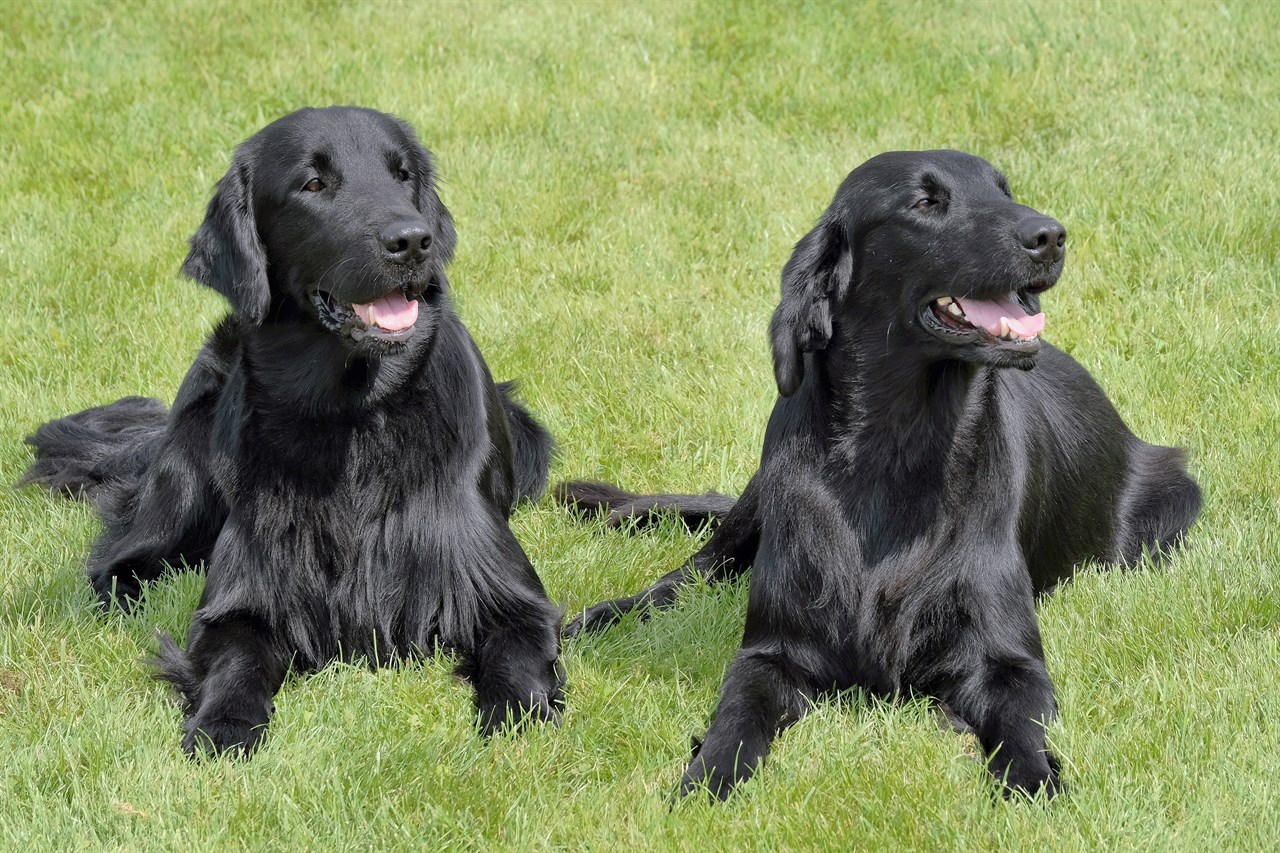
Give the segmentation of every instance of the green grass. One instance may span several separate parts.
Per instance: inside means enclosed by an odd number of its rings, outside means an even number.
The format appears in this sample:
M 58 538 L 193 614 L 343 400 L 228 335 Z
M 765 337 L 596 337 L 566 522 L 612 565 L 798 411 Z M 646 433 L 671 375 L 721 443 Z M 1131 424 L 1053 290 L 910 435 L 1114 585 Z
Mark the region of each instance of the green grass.
M 31 490 L 0 494 L 0 847 L 5 848 L 571 848 L 1264 849 L 1280 834 L 1280 533 L 1280 307 L 1280 147 L 1280 14 L 1274 4 L 700 4 L 614 5 L 62 4 L 1 0 L 0 16 L 0 481 L 16 481 L 30 457 L 20 439 L 44 419 L 137 392 L 169 399 L 223 303 L 175 273 L 233 145 L 270 119 L 303 104 L 358 103 L 402 114 L 437 154 L 461 243 L 451 272 L 459 308 L 499 378 L 516 377 L 563 446 L 552 475 L 604 477 L 639 487 L 740 489 L 752 472 L 774 393 L 765 333 L 782 263 L 850 168 L 883 149 L 957 146 L 1005 169 L 1019 198 L 1063 220 L 1072 236 L 1066 275 L 1046 301 L 1050 337 L 1091 370 L 1144 439 L 1187 446 L 1208 501 L 1188 547 L 1166 570 L 1084 574 L 1039 610 L 1063 719 L 1051 732 L 1073 791 L 1050 806 L 993 804 L 984 771 L 920 704 L 827 703 L 780 738 L 765 770 L 724 807 L 668 803 L 692 734 L 703 731 L 741 629 L 745 588 L 695 589 L 674 612 L 565 647 L 569 706 L 562 725 L 483 743 L 472 730 L 469 692 L 441 661 L 376 672 L 343 665 L 285 684 L 267 745 L 250 764 L 187 761 L 178 750 L 180 714 L 143 664 L 156 628 L 182 633 L 201 588 L 196 574 L 158 583 L 140 616 L 99 618 L 80 572 L 97 526 L 87 509 Z M 671 527 L 632 538 L 579 526 L 547 501 L 519 513 L 514 526 L 555 599 L 572 609 L 635 586 L 678 564 L 695 544 Z

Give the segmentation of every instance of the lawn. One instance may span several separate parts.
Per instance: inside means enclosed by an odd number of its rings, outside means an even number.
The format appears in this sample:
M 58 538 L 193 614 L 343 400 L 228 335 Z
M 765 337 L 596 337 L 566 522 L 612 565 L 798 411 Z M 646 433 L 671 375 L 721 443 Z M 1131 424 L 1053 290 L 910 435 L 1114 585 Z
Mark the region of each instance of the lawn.
M 765 332 L 783 262 L 851 168 L 883 149 L 955 147 L 983 155 L 1006 172 L 1019 199 L 1059 218 L 1071 233 L 1066 274 L 1045 302 L 1049 338 L 1090 369 L 1143 439 L 1188 447 L 1207 505 L 1185 548 L 1165 569 L 1084 573 L 1039 608 L 1048 661 L 1063 717 L 1050 731 L 1072 792 L 1050 805 L 994 803 L 985 772 L 923 704 L 825 703 L 779 739 L 765 769 L 724 806 L 669 801 L 692 735 L 702 733 L 741 631 L 745 586 L 693 589 L 673 612 L 565 646 L 569 706 L 561 725 L 483 742 L 474 732 L 469 691 L 443 659 L 377 672 L 344 664 L 284 685 L 266 747 L 249 763 L 186 760 L 178 748 L 180 713 L 145 665 L 157 629 L 183 633 L 203 581 L 193 572 L 157 583 L 139 615 L 100 617 L 80 572 L 97 525 L 87 508 L 32 490 L 0 493 L 0 849 L 98 848 L 910 849 L 1265 849 L 1280 836 L 1280 306 L 1280 7 L 1266 2 L 1206 3 L 535 4 L 95 4 L 0 1 L 0 481 L 15 482 L 30 457 L 21 439 L 45 419 L 132 393 L 169 398 L 224 303 L 176 274 L 186 243 L 235 144 L 272 118 L 305 104 L 357 103 L 401 114 L 436 153 L 461 240 L 451 273 L 457 305 L 498 378 L 514 378 L 561 442 L 552 476 L 609 478 L 641 489 L 741 489 L 753 470 L 774 392 Z M 554 598 L 571 611 L 676 567 L 696 544 L 671 524 L 631 538 L 580 525 L 547 500 L 518 512 L 514 527 Z

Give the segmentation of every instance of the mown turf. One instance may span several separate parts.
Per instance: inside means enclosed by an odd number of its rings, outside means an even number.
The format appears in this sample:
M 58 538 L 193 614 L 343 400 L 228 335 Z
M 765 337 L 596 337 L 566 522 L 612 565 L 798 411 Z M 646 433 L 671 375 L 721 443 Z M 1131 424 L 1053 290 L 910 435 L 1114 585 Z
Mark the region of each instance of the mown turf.
M 950 146 L 981 154 L 1006 171 L 1019 198 L 1063 220 L 1071 234 L 1067 273 L 1046 300 L 1050 338 L 1091 369 L 1144 439 L 1187 445 L 1208 500 L 1189 547 L 1166 570 L 1085 574 L 1041 607 L 1041 624 L 1064 718 L 1052 731 L 1072 793 L 1049 807 L 995 803 L 984 772 L 922 704 L 826 703 L 779 740 L 765 770 L 724 807 L 668 803 L 692 734 L 703 731 L 741 628 L 744 588 L 694 590 L 676 611 L 565 647 L 569 708 L 562 725 L 484 743 L 473 733 L 469 692 L 440 660 L 376 673 L 345 665 L 285 685 L 267 745 L 250 764 L 187 761 L 179 752 L 179 713 L 143 663 L 155 629 L 183 632 L 202 582 L 191 574 L 157 584 L 140 616 L 99 618 L 79 573 L 96 525 L 87 509 L 32 491 L 0 493 L 0 848 L 427 848 L 1264 849 L 1280 835 L 1280 605 L 1277 465 L 1280 461 L 1280 200 L 1280 45 L 1275 4 L 676 4 L 639 5 L 61 4 L 3 1 L 0 24 L 0 481 L 16 481 L 29 457 L 20 439 L 46 418 L 136 392 L 168 399 L 223 304 L 175 273 L 233 145 L 273 117 L 304 104 L 358 103 L 402 114 L 437 154 L 461 238 L 452 274 L 458 305 L 499 378 L 520 377 L 527 399 L 562 440 L 554 475 L 606 477 L 640 488 L 740 489 L 752 471 L 774 392 L 764 332 L 784 260 L 850 168 L 883 149 Z M 679 563 L 694 544 L 672 526 L 630 539 L 580 525 L 547 502 L 519 512 L 516 529 L 555 598 L 571 609 L 636 585 Z

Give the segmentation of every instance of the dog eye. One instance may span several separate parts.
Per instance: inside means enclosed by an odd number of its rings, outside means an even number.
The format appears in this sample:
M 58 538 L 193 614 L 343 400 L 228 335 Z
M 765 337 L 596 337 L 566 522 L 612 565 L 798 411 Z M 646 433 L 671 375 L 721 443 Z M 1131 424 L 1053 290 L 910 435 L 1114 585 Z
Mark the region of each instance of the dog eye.
M 410 176 L 409 172 L 403 168 L 397 168 L 394 170 L 396 179 L 402 182 L 406 182 L 409 180 Z
M 938 200 L 930 197 L 925 197 L 916 201 L 912 206 L 913 209 L 918 210 L 927 210 L 932 208 L 938 204 Z
M 307 192 L 320 192 L 325 188 L 325 184 L 318 178 L 312 178 L 305 184 L 304 184 L 302 189 Z

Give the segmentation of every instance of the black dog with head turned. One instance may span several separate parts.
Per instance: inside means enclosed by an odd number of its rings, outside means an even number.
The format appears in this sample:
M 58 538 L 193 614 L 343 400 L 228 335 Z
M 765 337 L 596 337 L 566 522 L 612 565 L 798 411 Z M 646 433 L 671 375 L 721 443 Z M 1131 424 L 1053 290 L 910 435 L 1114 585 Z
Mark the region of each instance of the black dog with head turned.
M 978 157 L 952 151 L 887 153 L 851 172 L 816 227 L 800 241 L 782 274 L 782 299 L 770 325 L 776 380 L 781 393 L 766 432 L 760 469 L 736 502 L 722 496 L 639 496 L 599 483 L 565 483 L 560 495 L 586 511 L 610 511 L 612 524 L 675 506 L 687 521 L 719 520 L 716 531 L 690 562 L 635 596 L 592 606 L 566 632 L 602 629 L 630 610 L 673 605 L 678 587 L 699 576 L 715 581 L 752 573 L 743 645 L 727 672 L 718 709 L 681 782 L 684 793 L 703 785 L 722 799 L 758 767 L 777 731 L 802 717 L 814 696 L 857 686 L 887 697 L 913 691 L 939 699 L 956 722 L 975 731 L 995 778 L 1022 792 L 1060 791 L 1058 763 L 1046 749 L 1044 724 L 1057 713 L 1033 604 L 1087 559 L 1131 563 L 1174 546 L 1199 512 L 1200 494 L 1177 449 L 1149 445 L 1130 433 L 1100 388 L 1072 358 L 1041 341 L 1040 295 L 1057 282 L 1065 257 L 1065 231 L 1058 222 L 1014 201 L 1004 177 Z
M 272 699 L 289 669 L 308 671 L 340 656 L 380 663 L 441 647 L 457 653 L 475 691 L 485 732 L 527 715 L 550 720 L 563 704 L 557 637 L 560 617 L 507 524 L 513 505 L 544 490 L 551 452 L 550 435 L 492 379 L 481 354 L 450 306 L 445 268 L 456 245 L 453 222 L 436 193 L 433 162 L 406 123 L 360 108 L 303 109 L 274 122 L 239 147 L 192 242 L 183 272 L 228 297 L 233 313 L 216 328 L 187 375 L 170 414 L 156 401 L 130 398 L 46 424 L 30 439 L 38 455 L 25 479 L 90 499 L 107 523 L 89 561 L 90 580 L 104 604 L 126 607 L 169 566 L 208 560 L 207 584 L 183 653 L 165 637 L 159 666 L 186 701 L 186 750 L 252 750 L 273 711 Z

